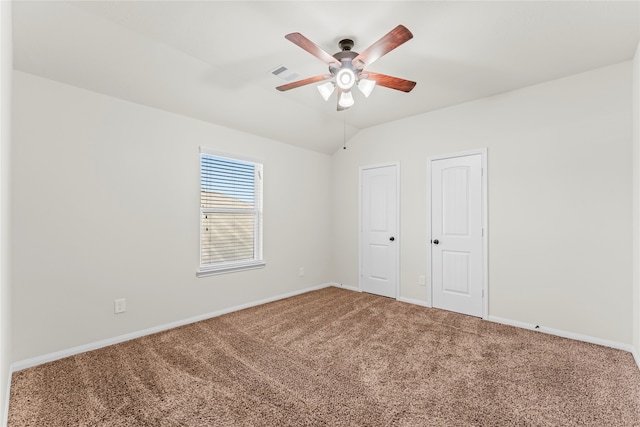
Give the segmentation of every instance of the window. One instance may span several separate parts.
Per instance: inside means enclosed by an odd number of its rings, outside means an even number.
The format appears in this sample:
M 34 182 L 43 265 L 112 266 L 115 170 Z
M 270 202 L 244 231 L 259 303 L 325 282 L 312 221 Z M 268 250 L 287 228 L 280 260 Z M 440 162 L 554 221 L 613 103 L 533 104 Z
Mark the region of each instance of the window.
M 262 164 L 218 155 L 201 147 L 200 158 L 200 267 L 197 276 L 203 276 L 247 269 L 264 267 L 262 255 Z

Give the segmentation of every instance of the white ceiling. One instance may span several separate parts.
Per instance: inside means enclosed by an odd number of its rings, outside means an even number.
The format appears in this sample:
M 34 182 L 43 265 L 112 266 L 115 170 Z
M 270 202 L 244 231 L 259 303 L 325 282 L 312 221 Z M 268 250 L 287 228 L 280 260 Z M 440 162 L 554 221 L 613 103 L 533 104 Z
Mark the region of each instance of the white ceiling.
M 19 1 L 13 3 L 14 65 L 16 69 L 123 99 L 215 123 L 328 154 L 342 146 L 346 126 L 347 138 L 368 127 L 631 59 L 640 40 L 640 1 L 557 1 L 387 2 L 201 1 L 80 1 Z M 355 92 L 356 105 L 347 111 L 337 112 L 335 95 L 326 103 L 312 85 L 281 93 L 274 88 L 286 82 L 269 73 L 282 64 L 294 70 L 303 78 L 327 73 L 327 65 L 284 38 L 287 33 L 300 32 L 330 53 L 339 51 L 337 41 L 349 37 L 355 41 L 354 50 L 360 52 L 400 23 L 410 29 L 415 37 L 365 69 L 416 81 L 418 86 L 409 94 L 378 86 L 368 99 Z

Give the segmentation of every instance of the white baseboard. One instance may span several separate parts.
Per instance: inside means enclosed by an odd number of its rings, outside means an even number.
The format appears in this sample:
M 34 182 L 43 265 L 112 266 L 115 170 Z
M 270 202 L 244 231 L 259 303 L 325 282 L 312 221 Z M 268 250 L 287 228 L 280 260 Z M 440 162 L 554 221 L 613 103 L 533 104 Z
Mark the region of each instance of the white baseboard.
M 429 308 L 431 308 L 431 306 L 425 301 L 413 299 L 412 298 L 398 297 L 397 300 L 398 301 L 412 304 Z
M 634 347 L 631 351 L 635 361 L 638 368 L 639 370 L 640 368 L 640 354 L 636 348 Z
M 609 347 L 620 350 L 627 351 L 632 353 L 639 367 L 637 353 L 633 347 L 629 344 L 622 343 L 585 335 L 575 333 L 531 324 L 524 322 L 507 319 L 496 316 L 488 316 L 488 320 L 494 322 L 540 332 L 561 337 Z
M 333 282 L 328 285 L 343 289 L 345 289 L 357 292 L 361 292 L 359 288 L 357 287 L 346 285 L 342 283 Z
M 11 366 L 11 372 L 15 372 L 32 367 L 71 356 L 149 335 L 182 326 L 248 308 L 291 297 L 312 291 L 317 290 L 336 285 L 332 282 L 323 284 L 252 302 L 177 321 L 118 336 L 47 354 L 15 362 Z

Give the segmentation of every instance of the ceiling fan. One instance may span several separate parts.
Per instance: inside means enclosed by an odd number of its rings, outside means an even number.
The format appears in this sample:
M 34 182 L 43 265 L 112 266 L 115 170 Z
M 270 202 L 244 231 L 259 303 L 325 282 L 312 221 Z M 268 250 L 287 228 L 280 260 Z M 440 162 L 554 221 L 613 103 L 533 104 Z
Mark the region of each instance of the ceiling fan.
M 325 62 L 329 67 L 329 74 L 320 75 L 304 79 L 279 86 L 275 89 L 284 91 L 319 82 L 326 82 L 318 86 L 321 95 L 327 101 L 337 86 L 338 92 L 338 111 L 344 110 L 352 106 L 354 102 L 351 90 L 355 85 L 368 97 L 376 84 L 385 87 L 409 93 L 417 83 L 415 82 L 387 75 L 363 70 L 365 66 L 369 66 L 379 58 L 411 39 L 413 35 L 404 25 L 399 25 L 361 53 L 352 51 L 354 43 L 351 39 L 344 39 L 339 42 L 340 51 L 332 56 L 320 47 L 298 32 L 287 34 L 285 38 Z

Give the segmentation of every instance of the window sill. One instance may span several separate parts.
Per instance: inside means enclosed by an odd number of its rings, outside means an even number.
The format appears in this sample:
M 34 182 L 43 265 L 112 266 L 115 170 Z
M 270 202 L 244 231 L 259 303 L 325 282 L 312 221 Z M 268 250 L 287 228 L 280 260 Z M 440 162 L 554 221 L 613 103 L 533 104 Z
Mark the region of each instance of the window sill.
M 200 278 L 201 277 L 205 277 L 215 275 L 225 274 L 234 272 L 264 268 L 266 264 L 264 261 L 254 262 L 248 263 L 231 265 L 205 269 L 200 269 L 196 271 L 196 276 Z

